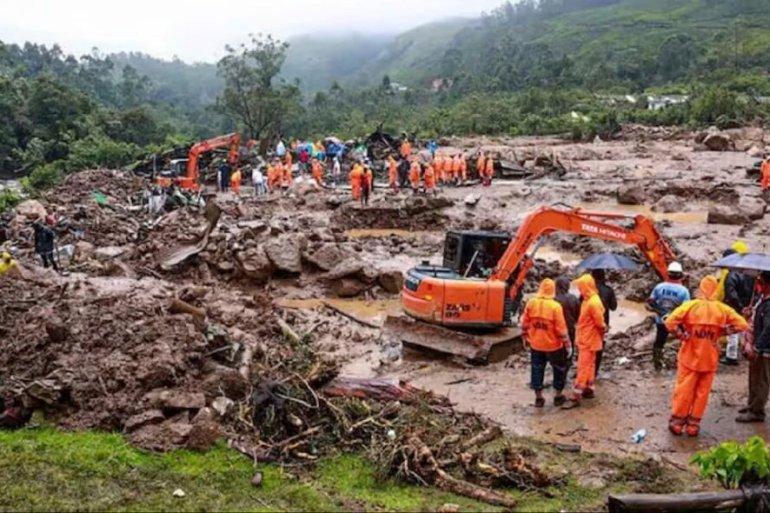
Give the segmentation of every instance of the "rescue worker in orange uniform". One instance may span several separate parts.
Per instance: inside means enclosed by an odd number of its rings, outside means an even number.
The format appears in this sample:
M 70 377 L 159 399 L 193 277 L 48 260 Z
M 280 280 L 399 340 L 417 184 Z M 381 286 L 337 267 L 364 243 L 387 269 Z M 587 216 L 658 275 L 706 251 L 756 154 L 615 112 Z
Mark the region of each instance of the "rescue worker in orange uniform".
M 566 402 L 566 398 L 563 394 L 570 357 L 567 350 L 570 346 L 567 327 L 562 306 L 554 299 L 556 290 L 555 282 L 551 279 L 544 279 L 541 283 L 537 295 L 528 301 L 522 314 L 521 325 L 523 332 L 524 339 L 531 349 L 531 387 L 536 394 L 535 407 L 541 408 L 546 404 L 542 392 L 546 366 L 550 363 L 553 374 L 553 386 L 555 391 L 554 406 L 561 406 Z
M 477 172 L 479 179 L 483 181 L 485 175 L 486 169 L 486 161 L 484 153 L 480 150 L 476 165 Z
M 292 156 L 290 151 L 287 151 L 285 157 L 285 166 L 290 169 L 292 168 L 293 162 Z
M 319 186 L 323 186 L 323 166 L 319 160 L 319 159 L 314 157 L 312 160 L 311 171 L 313 178 L 318 185 Z
M 576 328 L 575 344 L 578 351 L 578 366 L 573 395 L 570 401 L 564 404 L 563 408 L 570 408 L 578 406 L 581 398 L 589 399 L 594 397 L 594 388 L 596 353 L 602 349 L 604 336 L 607 329 L 604 316 L 605 311 L 594 278 L 589 274 L 584 274 L 574 282 L 581 296 L 582 302 Z
M 388 156 L 388 180 L 390 188 L 396 193 L 399 191 L 398 178 L 398 165 L 397 161 L 392 156 Z
M 404 136 L 403 140 L 400 147 L 400 153 L 401 157 L 408 160 L 411 156 L 412 149 L 411 144 L 408 139 L 408 138 Z
M 364 172 L 363 167 L 360 162 L 356 162 L 349 174 L 349 178 L 350 182 L 353 200 L 358 200 L 361 198 L 362 188 L 362 184 L 364 177 Z
M 490 186 L 492 182 L 492 179 L 494 175 L 494 160 L 490 157 L 486 159 L 485 172 L 485 179 L 483 183 L 486 186 Z
M 235 195 L 239 195 L 242 181 L 242 173 L 239 167 L 231 176 L 231 186 L 232 190 Z
M 369 166 L 366 163 L 363 168 L 362 181 L 362 205 L 364 206 L 368 205 L 369 198 L 372 192 L 373 188 L 373 173 Z
M 770 189 L 770 155 L 768 155 L 764 161 L 761 166 L 761 190 L 764 192 Z
M 411 165 L 409 173 L 409 180 L 414 194 L 418 192 L 420 184 L 421 176 L 421 172 L 420 165 L 417 159 L 413 159 Z
M 707 275 L 700 283 L 697 299 L 686 302 L 674 310 L 665 321 L 666 328 L 680 339 L 681 345 L 678 355 L 677 377 L 672 400 L 672 415 L 669 422 L 669 430 L 676 435 L 681 435 L 684 430 L 691 438 L 699 435 L 700 423 L 707 406 L 708 399 L 719 362 L 720 351 L 718 341 L 725 332 L 742 332 L 748 329 L 748 322 L 730 307 L 716 299 L 719 284 L 717 278 Z
M 271 191 L 279 187 L 283 174 L 283 169 L 280 161 L 277 157 L 271 166 L 268 167 L 268 187 L 270 191 Z
M 460 180 L 464 183 L 467 179 L 467 159 L 465 155 L 466 154 L 461 154 L 460 159 Z
M 443 183 L 444 175 L 444 170 L 445 162 L 443 156 L 437 154 L 434 159 L 433 166 L 436 177 L 438 181 Z
M 291 186 L 293 182 L 293 178 L 291 165 L 285 165 L 281 167 L 282 173 L 281 180 L 282 178 L 282 185 L 281 183 L 283 189 L 287 189 Z M 287 155 L 288 158 L 288 152 Z
M 436 174 L 434 169 L 432 165 L 428 164 L 424 172 L 423 177 L 425 188 L 426 194 L 436 194 Z
M 451 180 L 456 186 L 460 179 L 461 168 L 460 154 L 456 154 L 452 160 L 452 171 Z

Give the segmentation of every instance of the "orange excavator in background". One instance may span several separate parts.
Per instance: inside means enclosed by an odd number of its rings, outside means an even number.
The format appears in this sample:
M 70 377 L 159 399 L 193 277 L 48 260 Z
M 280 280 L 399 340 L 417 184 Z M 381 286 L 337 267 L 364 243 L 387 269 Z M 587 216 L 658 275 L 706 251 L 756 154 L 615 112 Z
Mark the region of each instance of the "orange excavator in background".
M 228 148 L 228 162 L 234 166 L 238 164 L 241 138 L 236 132 L 195 143 L 190 149 L 187 160 L 172 161 L 172 166 L 170 170 L 161 172 L 156 179 L 156 184 L 167 187 L 174 183 L 183 189 L 195 191 L 199 189 L 199 155 L 221 148 Z
M 403 334 L 402 340 L 408 344 L 483 360 L 493 344 L 519 335 L 517 329 L 508 329 L 507 334 L 485 337 L 456 331 L 471 328 L 510 328 L 522 298 L 522 287 L 543 237 L 556 232 L 563 232 L 636 246 L 662 279 L 667 279 L 667 265 L 675 259 L 675 255 L 650 218 L 642 215 L 632 216 L 621 214 L 549 207 L 542 207 L 526 216 L 513 239 L 505 232 L 449 232 L 445 241 L 443 266 L 421 265 L 408 271 L 402 291 L 402 305 L 406 314 L 419 322 L 410 322 L 404 318 L 391 317 L 387 320 L 394 332 Z M 610 221 L 633 220 L 633 227 L 627 228 Z

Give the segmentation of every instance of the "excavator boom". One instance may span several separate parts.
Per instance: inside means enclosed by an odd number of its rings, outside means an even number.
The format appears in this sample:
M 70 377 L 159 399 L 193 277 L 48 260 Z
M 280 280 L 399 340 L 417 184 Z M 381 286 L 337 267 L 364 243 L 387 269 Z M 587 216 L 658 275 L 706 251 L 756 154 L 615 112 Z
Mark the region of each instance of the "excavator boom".
M 612 213 L 550 207 L 542 207 L 528 215 L 486 279 L 467 277 L 468 271 L 425 265 L 416 267 L 408 271 L 402 291 L 402 305 L 405 312 L 418 321 L 447 328 L 460 329 L 497 328 L 511 326 L 513 315 L 517 309 L 524 280 L 534 261 L 528 251 L 543 237 L 556 232 L 563 232 L 636 246 L 662 279 L 667 279 L 667 265 L 675 259 L 674 253 L 658 231 L 651 219 L 643 215 L 631 216 Z M 435 350 L 437 345 L 435 341 L 424 346 Z M 625 221 L 633 226 L 625 226 L 617 221 Z M 446 339 L 446 330 L 440 336 Z M 489 234 L 499 238 L 500 234 Z M 448 350 L 450 354 L 458 351 Z
M 171 180 L 164 178 L 158 178 L 159 185 L 167 186 L 173 183 L 177 183 L 181 188 L 191 190 L 197 190 L 199 187 L 199 173 L 198 166 L 200 155 L 217 149 L 226 147 L 229 148 L 228 157 L 228 162 L 232 165 L 237 164 L 241 138 L 239 134 L 235 133 L 231 133 L 195 143 L 189 150 L 186 171 L 185 175 L 181 177 L 176 177 Z

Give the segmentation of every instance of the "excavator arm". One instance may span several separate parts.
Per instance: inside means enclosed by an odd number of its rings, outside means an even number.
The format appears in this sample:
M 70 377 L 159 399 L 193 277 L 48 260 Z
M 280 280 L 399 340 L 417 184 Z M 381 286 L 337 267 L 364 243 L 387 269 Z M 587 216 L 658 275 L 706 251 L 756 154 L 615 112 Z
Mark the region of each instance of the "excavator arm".
M 527 216 L 517 232 L 516 236 L 500 259 L 489 279 L 504 281 L 510 285 L 509 297 L 516 298 L 533 263 L 532 259 L 526 252 L 542 237 L 554 232 L 566 232 L 636 246 L 662 279 L 668 279 L 667 265 L 676 258 L 674 253 L 658 231 L 653 221 L 644 215 L 630 216 L 622 214 L 586 211 L 579 209 L 564 210 L 551 207 L 543 207 Z M 635 226 L 628 228 L 610 223 L 613 220 L 632 220 Z
M 179 181 L 179 185 L 183 188 L 188 189 L 197 189 L 199 176 L 198 163 L 200 155 L 214 150 L 220 148 L 229 147 L 228 160 L 232 165 L 237 162 L 241 137 L 236 133 L 232 133 L 199 142 L 192 146 L 189 152 L 186 173 L 185 177 Z

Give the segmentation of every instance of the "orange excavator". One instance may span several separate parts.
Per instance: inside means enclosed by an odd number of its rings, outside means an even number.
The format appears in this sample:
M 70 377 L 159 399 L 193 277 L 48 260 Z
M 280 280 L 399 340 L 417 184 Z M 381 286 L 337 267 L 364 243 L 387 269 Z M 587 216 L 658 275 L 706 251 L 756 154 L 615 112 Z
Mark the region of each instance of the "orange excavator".
M 401 334 L 405 343 L 447 353 L 458 354 L 473 360 L 484 360 L 492 345 L 520 335 L 517 328 L 511 328 L 522 297 L 521 290 L 528 272 L 534 264 L 534 259 L 543 237 L 556 232 L 563 232 L 636 246 L 662 279 L 667 279 L 667 265 L 675 259 L 675 255 L 650 218 L 642 215 L 632 216 L 621 214 L 552 207 L 542 207 L 526 216 L 513 239 L 505 232 L 449 232 L 445 241 L 443 266 L 421 265 L 408 271 L 402 291 L 402 305 L 406 314 L 418 322 L 395 316 L 388 319 L 389 327 Z M 475 329 L 498 330 L 486 337 L 469 331 Z M 628 228 L 611 221 L 633 221 L 633 226 Z
M 238 161 L 241 138 L 237 132 L 198 142 L 193 145 L 189 151 L 187 160 L 173 161 L 170 171 L 163 171 L 156 179 L 156 184 L 167 187 L 174 183 L 183 189 L 196 191 L 200 188 L 198 167 L 200 155 L 221 148 L 229 148 L 228 155 L 228 162 L 232 165 L 236 165 Z

